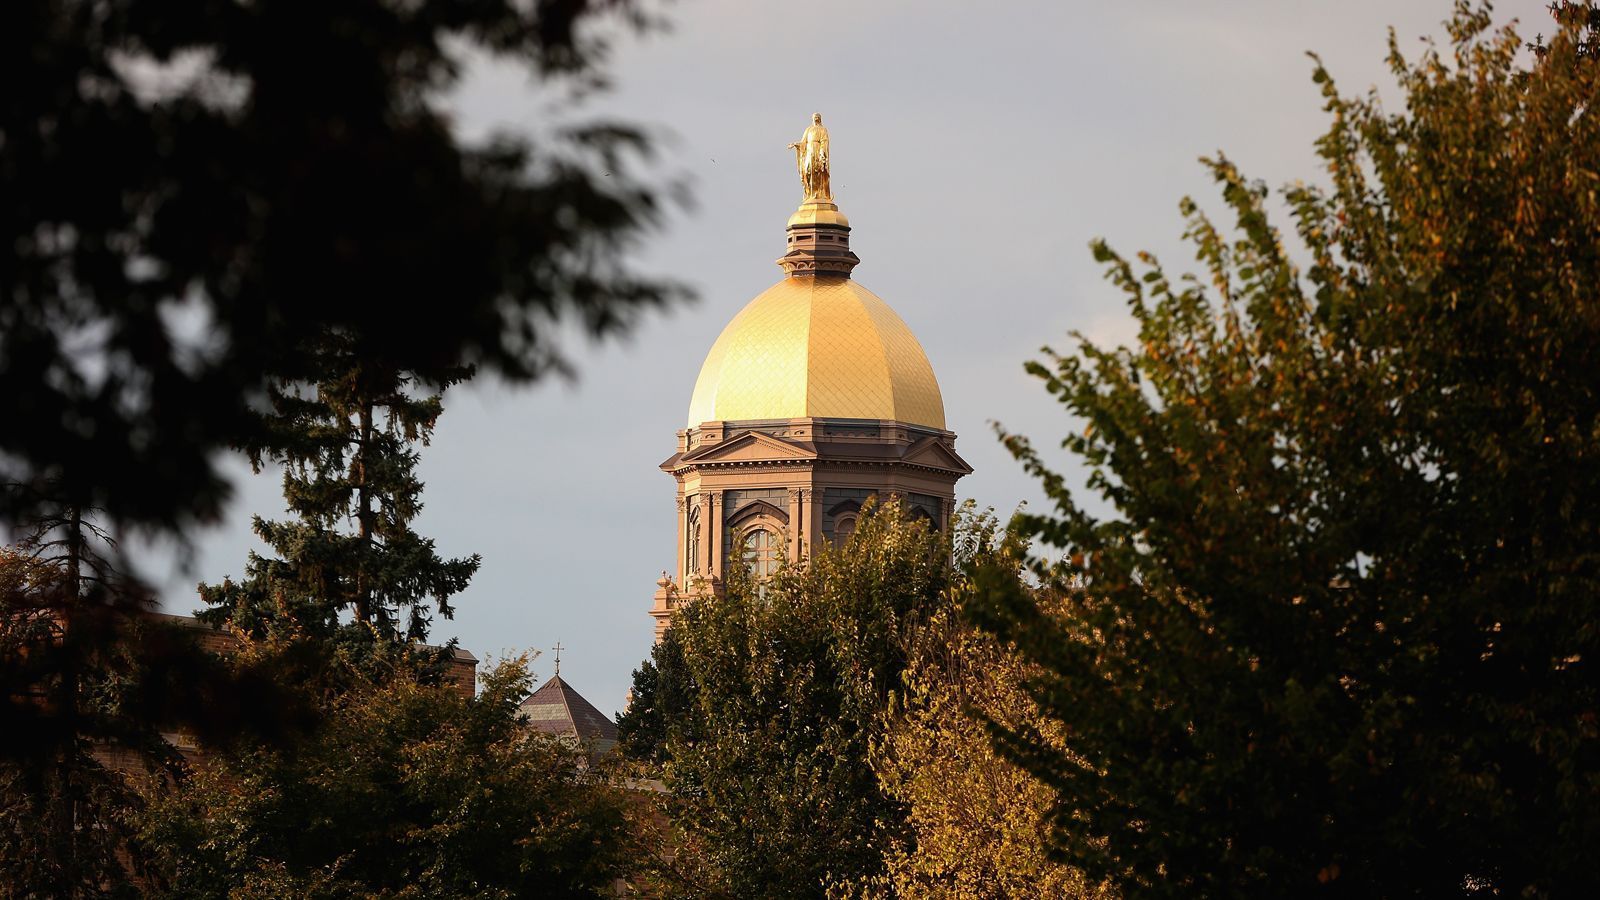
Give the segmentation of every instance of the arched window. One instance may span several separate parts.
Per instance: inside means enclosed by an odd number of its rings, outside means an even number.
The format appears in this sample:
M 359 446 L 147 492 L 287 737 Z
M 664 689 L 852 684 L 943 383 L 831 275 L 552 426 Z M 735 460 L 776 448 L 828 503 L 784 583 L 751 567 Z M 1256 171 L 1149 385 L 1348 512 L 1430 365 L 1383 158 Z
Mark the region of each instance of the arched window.
M 836 519 L 834 526 L 834 533 L 837 541 L 843 543 L 855 532 L 857 524 L 857 515 L 850 514 L 841 516 Z
M 687 519 L 685 548 L 686 546 L 685 572 L 691 575 L 698 574 L 699 568 L 701 540 L 700 531 L 700 510 L 696 507 L 690 510 Z
M 755 578 L 762 579 L 770 577 L 776 570 L 777 564 L 778 546 L 771 531 L 763 528 L 756 528 L 746 533 L 743 539 L 743 549 L 742 558 L 745 565 Z

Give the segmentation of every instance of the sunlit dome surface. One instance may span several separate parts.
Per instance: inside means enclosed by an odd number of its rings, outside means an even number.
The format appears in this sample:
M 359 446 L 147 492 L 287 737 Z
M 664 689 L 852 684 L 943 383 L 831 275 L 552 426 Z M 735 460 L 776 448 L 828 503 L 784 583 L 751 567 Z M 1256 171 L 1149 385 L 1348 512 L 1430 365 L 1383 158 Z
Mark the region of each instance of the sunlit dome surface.
M 940 390 L 923 348 L 901 318 L 881 299 L 848 277 L 818 275 L 786 278 L 756 297 L 729 323 L 710 350 L 696 382 L 687 421 L 691 428 L 708 421 L 782 419 L 813 417 L 893 420 L 943 430 L 946 424 Z

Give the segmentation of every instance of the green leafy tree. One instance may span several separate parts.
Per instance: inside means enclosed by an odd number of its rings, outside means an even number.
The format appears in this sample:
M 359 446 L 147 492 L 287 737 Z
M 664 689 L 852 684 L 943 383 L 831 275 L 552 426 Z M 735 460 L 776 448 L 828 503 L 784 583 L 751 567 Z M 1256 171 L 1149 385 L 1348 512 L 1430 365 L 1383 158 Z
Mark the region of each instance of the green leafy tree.
M 386 367 L 384 359 L 357 355 L 357 347 L 341 337 L 322 341 L 321 375 L 314 385 L 284 385 L 274 390 L 263 444 L 250 448 L 258 468 L 268 457 L 284 465 L 284 497 L 297 519 L 283 523 L 255 519 L 256 532 L 278 555 L 278 559 L 251 555 L 243 582 L 201 587 L 201 598 L 211 606 L 200 617 L 256 639 L 326 639 L 341 635 L 362 642 L 418 642 L 426 639 L 432 610 L 451 616 L 450 598 L 464 589 L 479 565 L 480 558 L 442 559 L 432 543 L 410 527 L 422 508 L 416 444 L 426 444 L 442 410 L 440 394 L 418 396 L 419 383 L 442 390 L 467 375 L 464 370 L 448 370 L 423 376 Z
M 666 761 L 667 739 L 672 729 L 686 727 L 692 720 L 689 716 L 694 689 L 685 665 L 682 645 L 676 633 L 669 629 L 661 641 L 653 647 L 651 656 L 634 671 L 629 707 L 618 717 L 619 749 L 628 759 L 660 765 Z
M 970 625 L 960 610 L 972 601 L 977 582 L 971 577 L 981 566 L 987 579 L 1019 580 L 1024 547 L 1014 536 L 1000 541 L 991 525 L 982 524 L 965 538 L 974 546 L 976 563 L 952 584 L 952 602 L 911 635 L 909 658 L 900 687 L 883 713 L 885 726 L 871 748 L 870 761 L 884 793 L 905 808 L 905 827 L 886 848 L 883 872 L 860 883 L 862 896 L 936 898 L 947 900 L 1028 896 L 1080 900 L 1098 900 L 1116 895 L 1050 855 L 1049 814 L 1055 797 L 1051 789 L 994 748 L 990 730 L 997 726 L 1026 732 L 1037 745 L 1064 752 L 1066 738 L 1057 724 L 1045 719 L 1023 686 L 1036 673 L 1011 648 Z
M 426 684 L 403 674 L 383 684 L 353 688 L 336 698 L 321 729 L 310 739 L 289 749 L 252 748 L 202 761 L 178 791 L 158 794 L 139 818 L 139 849 L 150 871 L 149 896 L 183 898 L 375 897 L 428 898 L 604 897 L 634 858 L 624 829 L 625 797 L 589 764 L 584 752 L 524 727 L 517 708 L 532 688 L 523 660 L 511 660 L 490 671 L 478 696 L 468 698 L 453 686 Z
M 882 713 L 906 663 L 905 633 L 939 607 L 951 576 L 949 543 L 921 523 L 908 520 L 893 502 L 863 520 L 856 534 L 842 546 L 825 548 L 803 566 L 785 565 L 768 582 L 756 583 L 743 571 L 730 571 L 724 596 L 697 602 L 675 617 L 669 640 L 681 648 L 660 654 L 662 676 L 678 673 L 674 682 L 639 691 L 635 698 L 665 704 L 664 777 L 672 793 L 671 818 L 731 896 L 816 897 L 879 872 L 887 837 L 904 817 L 900 805 L 882 792 L 868 762 L 869 747 L 882 730 Z
M 988 588 L 984 620 L 1041 668 L 1031 694 L 1064 731 L 1066 746 L 1054 749 L 1013 728 L 1001 746 L 1053 789 L 1055 848 L 1094 879 L 1112 879 L 1127 896 L 1220 897 L 1590 896 L 1600 892 L 1600 875 L 1588 860 L 1600 836 L 1600 477 L 1600 135 L 1600 69 L 1581 56 L 1582 27 L 1570 18 L 1531 60 L 1513 30 L 1493 30 L 1487 9 L 1460 6 L 1449 23 L 1450 45 L 1409 61 L 1389 42 L 1405 111 L 1386 112 L 1373 97 L 1343 97 L 1320 64 L 1314 71 L 1333 123 L 1316 145 L 1330 183 L 1284 192 L 1303 251 L 1292 253 L 1269 220 L 1266 191 L 1221 157 L 1209 163 L 1237 229 L 1228 235 L 1187 200 L 1182 206 L 1204 275 L 1175 280 L 1148 255 L 1138 265 L 1096 245 L 1140 327 L 1136 344 L 1109 350 L 1079 338 L 1075 351 L 1029 365 L 1078 422 L 1065 444 L 1089 469 L 1088 485 L 1114 512 L 1093 514 L 1024 439 L 1008 435 L 1009 446 L 1043 483 L 1056 509 L 1027 519 L 1040 541 L 1064 552 L 1065 615 L 1051 619 L 1010 582 Z

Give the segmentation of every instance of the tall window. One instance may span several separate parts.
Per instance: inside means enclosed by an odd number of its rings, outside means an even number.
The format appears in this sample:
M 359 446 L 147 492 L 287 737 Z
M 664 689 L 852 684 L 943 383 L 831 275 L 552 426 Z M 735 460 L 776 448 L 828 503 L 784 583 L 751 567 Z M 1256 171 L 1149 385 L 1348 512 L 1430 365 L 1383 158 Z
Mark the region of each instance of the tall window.
M 685 545 L 686 549 L 685 572 L 692 575 L 699 573 L 700 545 L 700 517 L 698 508 L 691 508 L 687 518 Z
M 748 570 L 758 579 L 764 579 L 772 575 L 776 570 L 778 549 L 771 532 L 761 527 L 746 533 L 743 542 L 743 561 Z

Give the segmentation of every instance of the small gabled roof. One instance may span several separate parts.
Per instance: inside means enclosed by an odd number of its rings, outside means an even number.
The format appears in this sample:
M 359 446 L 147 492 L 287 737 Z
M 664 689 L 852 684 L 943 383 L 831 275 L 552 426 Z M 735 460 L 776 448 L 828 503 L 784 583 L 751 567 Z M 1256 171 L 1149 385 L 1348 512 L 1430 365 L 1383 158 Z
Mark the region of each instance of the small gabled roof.
M 619 737 L 616 724 L 579 694 L 558 675 L 554 675 L 521 703 L 521 709 L 528 719 L 528 726 L 544 733 L 569 737 L 583 743 L 592 744 L 597 751 L 604 752 L 613 747 Z

